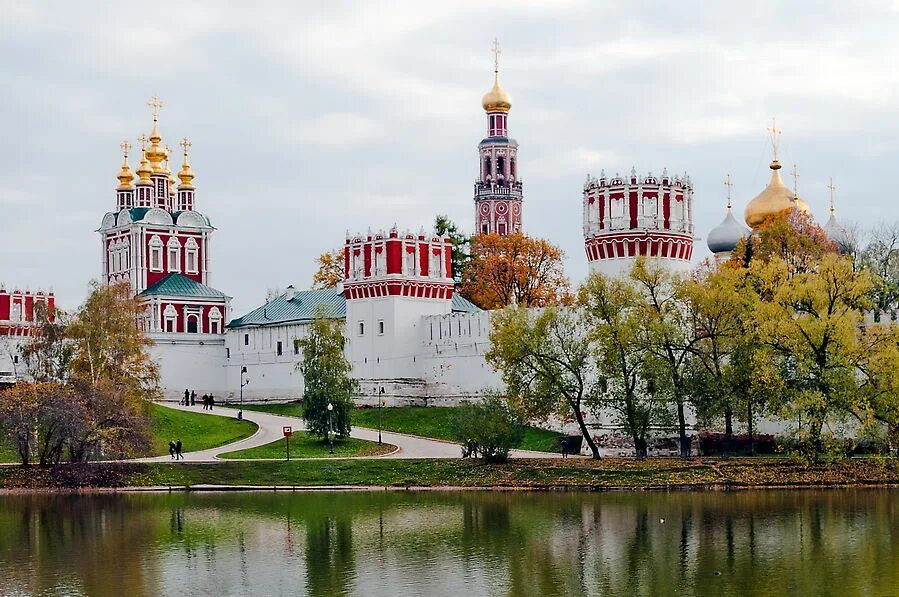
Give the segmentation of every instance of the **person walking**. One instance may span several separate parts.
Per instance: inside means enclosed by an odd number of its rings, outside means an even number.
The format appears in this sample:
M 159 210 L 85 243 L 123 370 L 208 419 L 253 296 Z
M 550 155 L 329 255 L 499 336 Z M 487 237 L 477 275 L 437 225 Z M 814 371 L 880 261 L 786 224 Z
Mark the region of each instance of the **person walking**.
M 209 410 L 213 410 L 214 404 L 215 406 L 215 401 L 214 397 L 210 392 L 209 399 Z
M 184 397 L 182 402 L 180 404 L 187 406 L 189 405 L 189 396 L 190 394 L 187 388 L 184 392 Z
M 169 446 L 169 451 L 172 459 L 175 459 L 176 448 L 176 444 L 172 441 L 170 439 Z
M 195 406 L 196 396 L 196 392 L 192 390 L 190 394 L 190 406 Z
M 180 439 L 178 439 L 175 445 L 176 460 L 179 459 L 183 460 L 184 458 L 182 451 L 183 447 L 182 443 Z
M 209 407 L 209 398 L 208 394 L 204 394 L 202 398 L 203 404 L 203 409 L 208 411 Z

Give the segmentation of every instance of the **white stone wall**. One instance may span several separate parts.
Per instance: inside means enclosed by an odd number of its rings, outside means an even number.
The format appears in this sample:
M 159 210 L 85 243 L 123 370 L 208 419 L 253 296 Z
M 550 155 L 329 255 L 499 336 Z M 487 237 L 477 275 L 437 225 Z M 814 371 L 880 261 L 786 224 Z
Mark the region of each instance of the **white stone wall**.
M 608 258 L 589 261 L 588 267 L 591 274 L 595 273 L 599 273 L 609 277 L 627 277 L 633 269 L 637 259 L 636 257 L 622 257 L 618 258 Z M 670 271 L 683 273 L 688 272 L 692 269 L 693 264 L 689 261 L 665 258 L 657 258 L 649 257 L 645 259 L 649 265 L 656 263 L 660 264 Z
M 259 327 L 247 327 L 228 331 L 226 335 L 227 361 L 226 396 L 230 400 L 238 400 L 240 393 L 240 373 L 242 367 L 247 367 L 247 372 L 244 379 L 250 379 L 243 389 L 244 400 L 295 400 L 303 395 L 303 378 L 296 366 L 302 358 L 294 341 L 307 337 L 309 324 L 294 323 Z M 281 345 L 281 355 L 277 355 L 279 341 Z
M 183 334 L 170 334 L 160 333 L 149 335 L 155 344 L 149 348 L 150 356 L 158 364 L 161 378 L 160 385 L 166 400 L 176 400 L 182 398 L 185 389 L 195 390 L 199 396 L 211 391 L 217 398 L 226 394 L 226 366 L 227 362 L 224 337 L 217 335 L 197 334 L 186 340 Z

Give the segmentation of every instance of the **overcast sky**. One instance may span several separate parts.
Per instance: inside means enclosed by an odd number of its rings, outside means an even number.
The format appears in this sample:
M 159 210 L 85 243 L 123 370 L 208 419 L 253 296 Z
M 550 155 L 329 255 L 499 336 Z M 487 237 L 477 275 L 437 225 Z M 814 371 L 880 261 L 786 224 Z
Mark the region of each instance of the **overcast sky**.
M 899 219 L 894 188 L 899 154 L 899 2 L 594 2 L 533 0 L 509 2 L 237 2 L 0 2 L 0 279 L 8 286 L 53 287 L 62 306 L 73 309 L 84 297 L 88 280 L 100 274 L 100 242 L 95 232 L 104 213 L 114 208 L 121 143 L 151 129 L 147 99 L 157 93 L 165 103 L 159 127 L 169 146 L 189 136 L 200 208 L 218 229 L 213 238 L 212 285 L 234 297 L 235 317 L 262 301 L 268 287 L 309 286 L 317 253 L 342 245 L 346 229 L 418 228 L 444 212 L 470 231 L 473 218 L 472 185 L 477 172 L 476 146 L 487 130 L 479 99 L 492 85 L 491 39 L 501 39 L 501 81 L 513 98 L 509 131 L 519 141 L 525 231 L 563 246 L 567 271 L 576 283 L 587 275 L 581 235 L 581 189 L 587 173 L 687 171 L 694 180 L 698 258 L 706 254 L 704 235 L 724 217 L 725 174 L 732 173 L 737 213 L 767 184 L 770 149 L 765 130 L 774 114 L 783 131 L 781 156 L 787 170 L 799 164 L 799 190 L 821 222 L 827 218 L 827 178 L 835 178 L 838 216 L 864 225 Z

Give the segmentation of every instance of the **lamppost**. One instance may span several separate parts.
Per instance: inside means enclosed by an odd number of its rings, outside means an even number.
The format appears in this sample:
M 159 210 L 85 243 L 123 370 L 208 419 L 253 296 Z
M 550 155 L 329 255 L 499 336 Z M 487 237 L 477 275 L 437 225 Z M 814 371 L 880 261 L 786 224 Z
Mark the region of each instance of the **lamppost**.
M 243 394 L 243 389 L 245 385 L 249 384 L 249 377 L 244 381 L 244 376 L 247 372 L 247 367 L 242 365 L 240 373 L 240 407 L 237 419 L 242 420 Z
M 329 454 L 333 454 L 333 441 L 332 437 L 333 431 L 333 405 L 329 402 L 327 405 L 329 423 L 328 430 L 330 433 L 328 434 L 329 450 Z
M 383 395 L 385 391 L 383 386 L 379 388 L 378 399 L 378 445 L 382 444 L 381 429 L 382 431 L 382 415 L 383 399 Z

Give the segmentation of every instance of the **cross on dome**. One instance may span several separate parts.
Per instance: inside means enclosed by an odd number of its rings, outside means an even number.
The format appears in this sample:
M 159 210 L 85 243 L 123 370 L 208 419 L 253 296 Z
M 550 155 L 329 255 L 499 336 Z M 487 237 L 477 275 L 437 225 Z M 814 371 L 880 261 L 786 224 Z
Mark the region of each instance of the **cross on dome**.
M 724 183 L 727 189 L 727 208 L 729 211 L 732 207 L 731 198 L 731 191 L 734 185 L 733 185 L 731 176 L 729 173 L 726 175 L 726 179 Z
M 146 144 L 148 143 L 149 139 L 146 134 L 141 134 L 137 139 L 141 145 L 141 149 L 142 151 L 146 149 Z
M 829 180 L 829 183 L 826 188 L 828 188 L 830 193 L 830 212 L 832 215 L 835 213 L 834 200 L 834 195 L 836 188 L 833 183 L 832 176 Z
M 147 106 L 151 108 L 153 113 L 153 119 L 155 123 L 158 119 L 159 110 L 163 108 L 164 104 L 157 95 L 153 95 L 147 103 Z
M 186 160 L 188 155 L 189 149 L 192 145 L 192 143 L 187 139 L 189 138 L 184 137 L 179 144 L 183 149 L 183 154 Z
M 499 56 L 502 52 L 497 38 L 495 37 L 493 41 L 492 47 L 492 51 L 494 54 L 494 61 L 495 73 L 499 74 L 498 73 L 499 67 Z
M 129 152 L 132 147 L 132 145 L 126 140 L 125 140 L 120 144 L 120 148 L 123 150 L 123 154 L 126 161 L 127 160 L 129 153 Z
M 790 174 L 792 177 L 794 182 L 793 189 L 795 197 L 798 197 L 798 180 L 800 177 L 797 166 L 795 163 Z
M 776 163 L 778 149 L 779 137 L 783 131 L 776 127 L 776 121 L 775 117 L 772 117 L 772 124 L 770 128 L 766 129 L 770 134 L 771 138 L 772 147 L 773 155 L 773 159 Z

